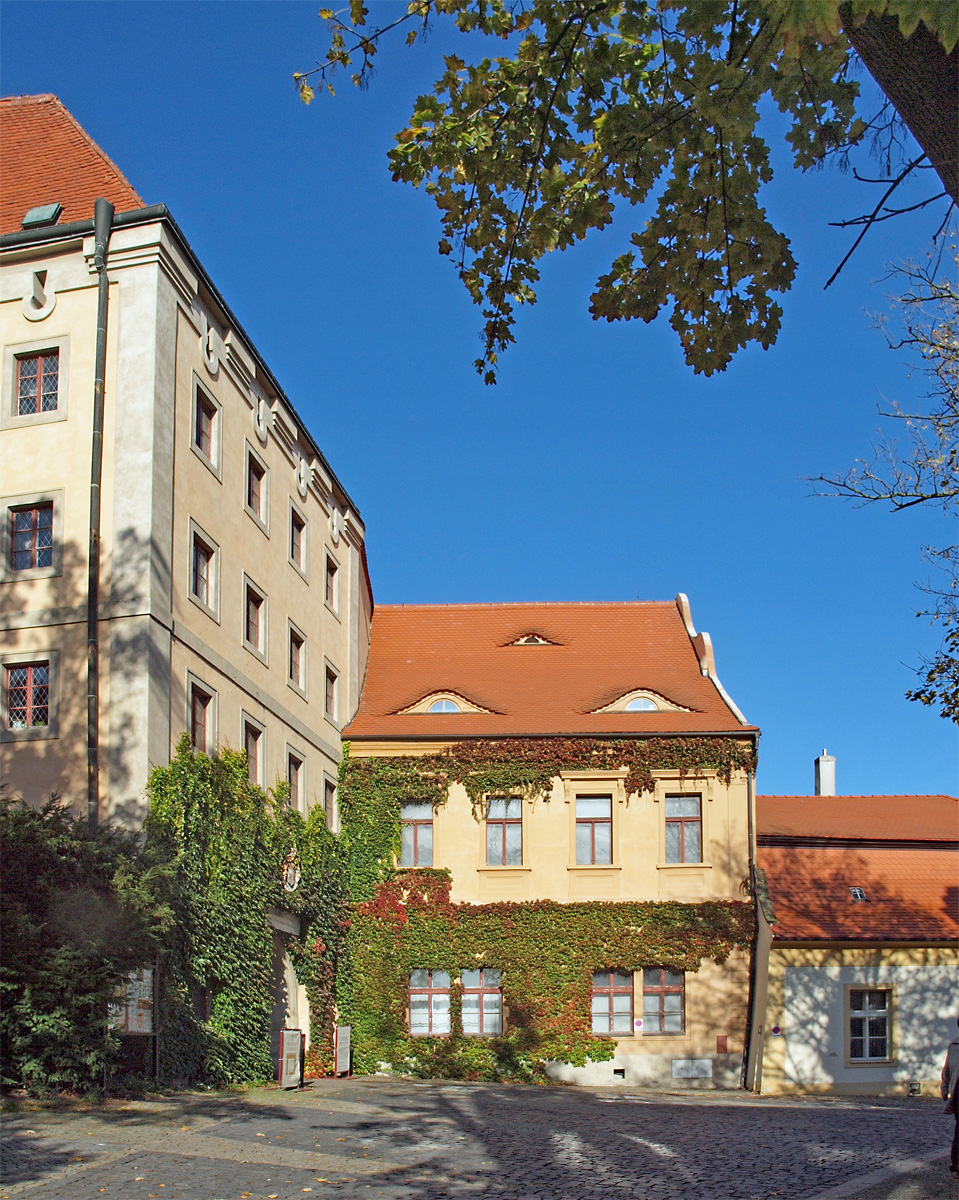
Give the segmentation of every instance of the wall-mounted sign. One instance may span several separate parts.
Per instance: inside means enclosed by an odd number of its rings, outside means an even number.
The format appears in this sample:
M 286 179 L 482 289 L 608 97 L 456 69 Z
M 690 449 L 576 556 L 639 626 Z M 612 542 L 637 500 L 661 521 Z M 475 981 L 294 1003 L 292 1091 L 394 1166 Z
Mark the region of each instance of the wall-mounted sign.
M 153 968 L 145 967 L 131 974 L 114 1002 L 108 1008 L 108 1020 L 112 1027 L 125 1034 L 151 1034 L 155 1033 L 154 1020 L 154 975 Z

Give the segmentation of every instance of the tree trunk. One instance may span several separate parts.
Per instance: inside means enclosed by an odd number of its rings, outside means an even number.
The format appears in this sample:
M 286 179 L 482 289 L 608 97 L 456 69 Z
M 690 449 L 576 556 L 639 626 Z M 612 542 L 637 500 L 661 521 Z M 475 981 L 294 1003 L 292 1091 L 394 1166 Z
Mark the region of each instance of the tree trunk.
M 854 24 L 850 3 L 839 7 L 846 36 L 870 73 L 905 123 L 941 179 L 944 189 L 955 203 L 959 204 L 959 45 L 948 56 L 938 38 L 920 23 L 909 38 L 903 37 L 896 17 L 870 15 L 860 24 Z

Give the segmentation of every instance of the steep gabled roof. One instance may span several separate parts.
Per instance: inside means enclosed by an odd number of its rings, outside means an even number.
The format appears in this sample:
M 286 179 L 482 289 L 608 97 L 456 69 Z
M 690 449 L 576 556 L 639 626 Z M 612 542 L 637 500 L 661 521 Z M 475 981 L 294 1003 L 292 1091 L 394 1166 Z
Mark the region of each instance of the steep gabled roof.
M 959 841 L 959 799 L 947 795 L 809 796 L 758 795 L 756 799 L 757 835 L 772 842 L 782 838 L 819 838 L 903 841 L 927 840 Z
M 959 855 L 955 851 L 918 848 L 912 849 L 829 847 L 760 846 L 757 851 L 757 863 L 765 872 L 775 917 L 774 934 L 779 941 L 942 941 L 959 939 Z M 867 899 L 856 900 L 849 889 L 862 887 Z
M 739 733 L 755 729 L 738 718 L 713 677 L 704 677 L 701 657 L 677 602 L 636 602 L 378 606 L 373 617 L 370 658 L 358 712 L 343 734 L 347 739 L 454 739 L 460 737 L 706 733 Z M 642 687 L 690 711 L 630 712 L 596 712 L 600 708 Z M 489 712 L 449 714 L 405 714 L 401 712 L 433 693 L 459 694 Z M 537 644 L 515 644 L 529 634 L 536 635 Z
M 141 208 L 144 202 L 121 172 L 79 125 L 54 95 L 9 97 L 0 99 L 0 153 L 2 157 L 2 185 L 0 189 L 0 234 L 19 230 L 26 213 L 33 208 L 58 202 L 62 205 L 61 224 L 92 218 L 94 202 L 100 195 L 111 201 L 118 212 Z

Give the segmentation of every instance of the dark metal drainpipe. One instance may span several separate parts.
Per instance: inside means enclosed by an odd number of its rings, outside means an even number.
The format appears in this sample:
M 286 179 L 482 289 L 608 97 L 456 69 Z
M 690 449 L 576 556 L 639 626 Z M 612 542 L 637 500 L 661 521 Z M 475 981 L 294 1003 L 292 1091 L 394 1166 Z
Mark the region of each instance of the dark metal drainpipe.
M 94 203 L 94 264 L 98 274 L 97 326 L 91 468 L 87 622 L 87 812 L 89 826 L 95 827 L 99 820 L 99 607 L 102 456 L 109 282 L 106 270 L 106 260 L 115 206 L 101 196 Z

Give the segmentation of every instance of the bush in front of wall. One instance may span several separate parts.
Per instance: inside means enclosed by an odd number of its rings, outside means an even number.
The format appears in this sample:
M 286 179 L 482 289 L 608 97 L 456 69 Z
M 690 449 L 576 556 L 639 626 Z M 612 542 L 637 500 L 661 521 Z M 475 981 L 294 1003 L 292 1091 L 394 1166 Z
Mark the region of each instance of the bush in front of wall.
M 0 965 L 0 1056 L 3 1087 L 21 1087 L 33 1094 L 97 1090 L 120 1061 L 120 1039 L 107 1021 L 108 1008 L 131 971 L 150 963 L 165 916 L 154 895 L 155 878 L 140 859 L 135 837 L 107 825 L 92 829 L 54 797 L 38 811 L 7 794 L 0 796 L 0 854 L 3 862 L 0 923 L 3 956 Z
M 317 1074 L 329 1069 L 336 950 L 347 922 L 340 867 L 322 809 L 313 809 L 306 819 L 287 805 L 285 784 L 268 795 L 249 781 L 245 754 L 225 750 L 211 757 L 194 753 L 185 737 L 169 766 L 155 769 L 150 776 L 146 857 L 162 870 L 163 899 L 174 917 L 160 958 L 160 1075 L 166 1082 L 220 1084 L 271 1079 L 276 1069 L 269 1052 L 275 969 L 274 934 L 267 917 L 271 907 L 300 916 L 301 936 L 281 935 L 298 977 L 309 995 L 313 1026 L 310 1068 Z M 291 891 L 283 881 L 297 884 Z

